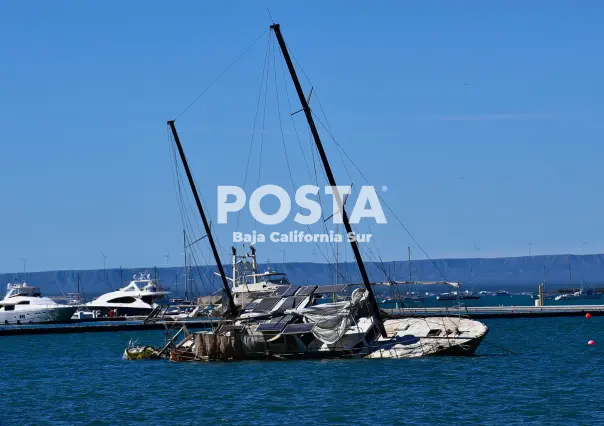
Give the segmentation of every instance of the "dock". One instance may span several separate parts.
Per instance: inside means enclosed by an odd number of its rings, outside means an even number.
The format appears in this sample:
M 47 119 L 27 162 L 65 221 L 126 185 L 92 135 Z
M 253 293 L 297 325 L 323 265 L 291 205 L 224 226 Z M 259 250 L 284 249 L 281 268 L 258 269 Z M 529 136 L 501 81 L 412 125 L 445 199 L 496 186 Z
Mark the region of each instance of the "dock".
M 102 332 L 136 331 L 157 330 L 165 330 L 166 326 L 169 328 L 177 328 L 185 325 L 190 329 L 200 329 L 211 328 L 216 323 L 217 319 L 203 319 L 191 321 L 172 321 L 150 322 L 122 320 L 104 321 L 89 321 L 53 324 L 12 325 L 0 327 L 0 336 L 33 335 L 56 334 L 68 334 Z
M 449 316 L 469 316 L 474 319 L 513 318 L 559 317 L 578 316 L 584 316 L 587 312 L 594 316 L 604 315 L 604 305 L 557 305 L 553 306 L 470 306 L 458 308 L 446 307 L 426 307 L 390 309 L 383 310 L 395 318 L 406 317 Z
M 456 308 L 448 307 L 435 307 L 391 309 L 382 309 L 393 318 L 437 316 L 468 316 L 475 319 L 518 318 L 558 317 L 583 316 L 589 312 L 592 316 L 604 316 L 604 305 L 558 305 L 541 307 L 533 306 L 481 306 Z M 57 324 L 39 324 L 4 326 L 0 327 L 0 336 L 59 334 L 132 331 L 163 330 L 167 327 L 176 328 L 185 325 L 190 329 L 207 329 L 217 322 L 218 318 L 207 318 L 185 321 L 166 321 L 144 322 L 141 317 L 135 319 L 131 318 L 120 317 L 111 319 L 88 319 Z

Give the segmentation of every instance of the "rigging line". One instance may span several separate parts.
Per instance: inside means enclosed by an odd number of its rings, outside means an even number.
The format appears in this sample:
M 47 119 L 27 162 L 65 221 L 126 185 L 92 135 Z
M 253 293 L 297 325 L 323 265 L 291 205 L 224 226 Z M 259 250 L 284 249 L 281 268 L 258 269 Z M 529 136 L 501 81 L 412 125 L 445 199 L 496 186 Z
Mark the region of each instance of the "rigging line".
M 322 106 L 319 95 L 317 90 L 315 90 L 314 93 L 325 121 L 325 124 L 323 124 L 318 116 L 312 111 L 313 114 L 322 125 L 325 129 L 330 135 L 336 144 L 337 150 L 345 170 L 351 183 L 353 180 L 351 174 L 342 154 L 346 155 L 353 164 L 354 164 L 350 158 L 346 153 L 341 145 L 336 141 L 326 114 Z M 290 52 L 309 84 L 314 87 L 310 79 L 293 53 Z M 381 257 L 377 248 L 377 245 L 374 239 L 374 244 L 376 248 L 377 253 L 381 261 Z M 408 230 L 403 226 L 409 235 L 410 234 Z M 444 278 L 444 275 L 439 269 L 439 271 Z M 387 278 L 388 274 L 384 271 Z M 372 232 L 370 227 L 369 229 L 371 233 Z M 425 252 L 424 254 L 429 258 Z M 360 174 L 364 177 L 362 173 Z
M 515 355 L 521 355 L 517 352 L 513 352 L 515 351 L 510 350 L 498 345 L 491 343 L 487 341 L 482 342 L 490 345 L 505 351 Z
M 191 208 L 190 204 L 190 200 L 184 192 L 183 194 L 182 185 L 182 176 L 179 169 L 177 160 L 171 133 L 168 131 L 170 143 L 170 149 L 172 154 L 174 167 L 172 170 L 173 178 L 177 187 L 177 200 L 183 228 L 187 231 L 189 231 L 189 235 L 194 235 L 197 233 L 191 222 L 190 215 Z M 200 281 L 203 287 L 207 290 L 203 279 L 200 274 Z M 187 211 L 187 207 L 185 203 L 186 198 L 189 202 L 189 211 Z M 206 278 L 210 283 L 210 279 L 207 276 Z M 210 263 L 205 258 L 206 263 Z M 195 287 L 197 287 L 197 283 L 195 283 Z M 185 234 L 185 240 L 186 238 L 186 232 Z
M 199 100 L 210 88 L 244 56 L 256 43 L 259 40 L 265 35 L 268 30 L 269 29 L 265 29 L 262 33 L 227 67 L 211 82 L 209 86 L 208 86 L 187 106 L 181 113 L 176 116 L 175 121 L 179 118 Z
M 325 121 L 326 126 L 330 133 L 333 133 L 331 126 L 324 110 L 321 103 L 319 95 L 317 90 L 315 90 L 314 93 L 318 104 Z M 353 180 L 351 174 L 345 161 L 342 155 L 342 151 L 341 147 L 337 144 L 336 143 L 336 147 L 341 160 L 345 170 L 348 176 L 351 183 L 353 182 Z
M 382 263 L 384 273 L 388 280 L 391 280 L 390 274 L 386 273 L 386 269 L 383 262 L 380 252 L 379 248 L 374 238 L 373 240 L 373 244 L 375 248 L 376 253 L 380 260 L 381 265 Z M 368 222 L 367 226 L 370 234 L 373 235 L 373 233 L 371 225 Z
M 294 54 L 290 46 L 288 46 L 288 50 L 302 73 L 311 87 L 314 87 L 309 77 L 306 73 Z M 321 111 L 325 119 L 327 125 L 327 129 L 330 134 L 332 133 L 331 128 L 324 110 L 320 101 L 320 98 L 316 90 L 312 90 L 315 95 Z M 342 162 L 351 182 L 352 182 L 352 179 L 345 162 L 342 157 L 342 153 L 339 152 Z M 311 112 L 315 115 L 312 109 L 311 108 Z M 335 142 L 335 139 L 332 135 L 332 137 Z
M 296 191 L 295 183 L 293 177 L 289 160 L 282 123 L 280 106 L 278 90 L 278 85 L 276 75 L 276 71 L 275 62 L 273 59 L 273 68 L 275 79 L 275 90 L 277 107 L 279 123 L 280 130 L 282 142 L 286 163 L 288 170 L 289 175 L 293 190 Z M 274 38 L 273 40 L 273 50 L 274 48 Z
M 194 251 L 191 251 L 191 255 L 193 258 L 193 262 L 195 266 L 195 270 L 206 293 L 212 293 L 215 289 L 208 277 L 208 270 L 207 272 L 208 267 L 202 267 L 198 261 Z M 210 292 L 205 285 L 203 279 L 204 275 L 208 281 L 208 285 Z M 193 280 L 196 287 L 197 287 L 195 280 Z M 201 272 L 201 271 L 203 271 L 203 276 Z M 197 289 L 198 293 L 199 291 L 198 287 Z
M 315 179 L 313 183 L 317 186 L 319 186 L 319 181 L 317 173 L 317 163 L 315 159 L 315 155 L 318 155 L 311 133 L 309 125 L 308 127 L 308 134 L 310 151 L 313 164 L 314 175 Z M 328 258 L 323 252 L 320 247 L 319 243 L 315 242 L 315 244 L 321 254 L 326 261 L 329 267 L 333 268 L 332 264 Z M 318 196 L 321 209 L 322 213 L 323 211 L 323 201 L 320 190 Z M 325 218 L 321 212 L 321 220 L 322 218 L 324 228 L 326 231 Z M 324 170 L 321 167 L 325 181 L 327 178 Z M 329 247 L 329 242 L 325 244 Z M 332 253 L 334 251 L 332 248 Z M 311 180 L 312 182 L 312 175 Z M 335 253 L 334 256 L 335 259 Z
M 208 260 L 200 249 L 194 246 L 189 244 L 190 239 L 186 238 L 187 245 L 190 246 L 190 256 L 194 258 L 192 260 L 196 267 L 200 266 L 202 264 L 198 260 L 195 252 L 198 251 L 200 256 L 206 265 L 210 265 Z M 211 276 L 205 271 L 205 277 L 207 281 L 209 286 L 211 287 Z M 205 290 L 207 291 L 203 278 L 200 274 L 200 281 Z M 187 223 L 190 229 L 191 227 L 190 219 L 187 215 Z
M 302 155 L 307 171 L 309 175 L 309 179 L 313 180 L 312 179 L 309 166 L 306 157 L 299 134 L 297 130 L 297 127 L 295 123 L 294 116 L 290 113 L 290 119 L 291 119 L 294 130 Z M 281 67 L 284 83 L 286 93 L 286 97 L 288 105 L 288 110 L 290 111 L 292 110 L 289 92 L 286 77 L 284 65 L 285 60 L 281 55 Z
M 447 280 L 446 276 L 438 267 L 434 261 L 427 253 L 419 243 L 413 235 L 404 224 L 398 217 L 394 212 L 387 202 L 381 195 L 376 192 L 379 199 L 385 204 L 388 209 L 414 242 L 417 246 L 430 261 L 435 268 L 441 275 L 445 280 Z M 368 184 L 370 182 L 360 169 L 343 148 L 341 148 L 343 153 L 350 162 Z M 341 147 L 331 132 L 325 126 L 317 115 L 313 113 L 313 114 L 317 120 L 326 131 L 336 144 Z
M 271 39 L 270 34 L 267 40 L 267 44 L 261 78 L 261 82 L 260 87 L 258 91 L 257 102 L 254 118 L 253 126 L 248 155 L 245 172 L 244 179 L 243 187 L 246 188 L 247 181 L 252 151 L 256 128 L 262 90 L 264 85 L 265 73 L 268 68 L 267 62 L 268 63 L 270 44 Z M 239 226 L 241 213 L 241 209 L 237 214 L 236 230 L 239 231 Z
M 193 227 L 190 222 L 189 215 L 192 210 L 190 199 L 187 195 L 187 193 L 183 191 L 183 179 L 180 170 L 178 160 L 176 156 L 176 151 L 172 142 L 171 145 L 171 149 L 173 156 L 173 164 L 176 177 L 175 178 L 177 185 L 178 190 L 177 199 L 179 203 L 179 210 L 181 217 L 181 221 L 184 229 L 188 230 L 192 235 L 198 234 L 198 230 L 193 229 Z
M 191 208 L 189 204 L 189 211 L 187 211 L 187 207 L 185 203 L 186 193 L 183 193 L 182 177 L 178 165 L 178 160 L 176 157 L 176 152 L 174 148 L 174 144 L 170 142 L 170 146 L 173 156 L 173 176 L 175 181 L 177 185 L 177 198 L 179 210 L 181 218 L 181 223 L 184 230 L 185 228 L 185 239 L 186 237 L 186 231 L 189 231 L 189 235 L 195 235 L 197 232 L 193 228 L 190 218 L 190 210 Z M 169 132 L 171 142 L 173 142 L 171 138 L 171 133 Z
M 292 187 L 295 193 L 296 188 L 287 151 L 287 146 L 283 129 L 283 124 L 282 122 L 280 105 L 276 66 L 274 56 L 273 54 L 273 66 L 275 86 L 275 90 L 279 123 L 280 130 L 283 148 L 287 167 Z M 313 233 L 309 225 L 306 225 L 308 232 Z M 327 233 L 327 228 L 323 221 L 325 232 Z M 335 252 L 334 248 L 330 246 L 335 257 Z M 273 50 L 274 48 L 274 38 L 273 40 Z M 301 211 L 301 208 L 298 209 Z
M 260 187 L 261 172 L 263 152 L 263 147 L 265 131 L 266 115 L 267 98 L 268 88 L 268 84 L 269 72 L 267 67 L 267 76 L 266 80 L 264 98 L 263 115 L 261 133 L 260 144 L 260 148 L 259 163 L 258 172 L 257 187 Z M 269 56 L 268 63 L 270 63 L 270 55 L 274 54 L 270 48 L 271 44 L 269 42 Z M 255 218 L 254 223 L 254 230 L 257 226 L 257 221 Z M 270 38 L 272 35 L 272 30 L 269 36 Z
M 201 225 L 196 221 L 191 219 L 191 217 L 195 217 L 195 210 L 194 210 L 190 194 L 182 189 L 184 185 L 184 180 L 178 166 L 178 160 L 176 157 L 176 150 L 173 150 L 175 160 L 177 175 L 179 178 L 179 185 L 181 201 L 188 226 L 187 230 L 193 235 L 204 235 L 205 231 L 201 229 Z M 215 241 L 218 247 L 225 255 L 227 252 L 216 237 Z M 202 258 L 209 266 L 210 262 L 201 251 L 200 252 Z M 205 205 L 205 201 L 202 194 L 199 194 L 201 200 Z M 193 227 L 192 222 L 197 225 Z
M 314 182 L 316 186 L 319 186 L 319 181 L 317 173 L 317 167 L 315 157 L 315 155 L 318 155 L 316 148 L 312 139 L 311 132 L 309 126 L 308 132 L 311 155 L 313 162 L 314 174 L 315 180 Z M 331 262 L 327 255 L 322 250 L 318 242 L 314 242 L 317 248 L 323 257 L 326 261 L 329 268 L 333 269 L 334 267 Z M 323 200 L 320 190 L 318 195 L 319 203 L 321 207 L 321 211 L 323 212 Z M 324 216 L 321 212 L 321 218 L 323 222 L 324 229 L 326 229 L 325 220 Z M 325 170 L 321 169 L 326 180 Z M 327 247 L 329 247 L 329 243 L 326 243 Z
M 195 215 L 190 195 L 187 191 L 183 191 L 184 183 L 184 179 L 180 172 L 179 163 L 171 133 L 168 128 L 168 131 L 170 146 L 173 156 L 173 166 L 177 176 L 179 208 L 181 216 L 181 221 L 183 225 L 183 229 L 185 228 L 193 235 L 202 235 L 205 233 L 198 222 L 193 219 L 192 223 L 190 218 L 195 216 Z M 228 253 L 216 238 L 216 243 L 223 252 L 223 254 Z M 201 253 L 203 260 L 208 264 L 210 264 L 209 260 Z M 200 192 L 201 201 L 205 204 L 205 200 Z M 197 226 L 192 226 L 194 222 Z M 188 222 L 188 228 L 186 225 Z

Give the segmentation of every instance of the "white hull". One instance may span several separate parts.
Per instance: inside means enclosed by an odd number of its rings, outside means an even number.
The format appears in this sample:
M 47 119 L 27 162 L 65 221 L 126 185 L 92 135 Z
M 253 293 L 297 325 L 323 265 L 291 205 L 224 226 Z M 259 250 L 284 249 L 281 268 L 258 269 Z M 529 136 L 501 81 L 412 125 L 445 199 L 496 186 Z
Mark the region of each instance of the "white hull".
M 31 305 L 31 309 L 21 309 L 10 311 L 0 312 L 0 325 L 25 324 L 30 324 L 56 322 L 65 322 L 70 320 L 76 308 L 67 306 L 63 307 L 51 306 L 47 307 Z
M 382 344 L 381 348 L 369 354 L 366 358 L 412 358 L 433 355 L 472 355 L 488 331 L 487 327 L 480 322 L 464 318 L 452 317 L 430 317 L 426 318 L 408 318 L 384 321 L 384 326 L 389 338 L 395 338 L 395 343 L 382 338 L 378 339 L 378 344 Z
M 130 316 L 143 315 L 148 315 L 155 307 L 155 300 L 161 299 L 170 294 L 168 291 L 163 291 L 148 275 L 145 279 L 142 274 L 139 278 L 135 277 L 126 287 L 104 294 L 83 306 L 90 310 L 100 310 L 104 314 L 111 310 L 117 310 L 119 315 L 126 315 Z

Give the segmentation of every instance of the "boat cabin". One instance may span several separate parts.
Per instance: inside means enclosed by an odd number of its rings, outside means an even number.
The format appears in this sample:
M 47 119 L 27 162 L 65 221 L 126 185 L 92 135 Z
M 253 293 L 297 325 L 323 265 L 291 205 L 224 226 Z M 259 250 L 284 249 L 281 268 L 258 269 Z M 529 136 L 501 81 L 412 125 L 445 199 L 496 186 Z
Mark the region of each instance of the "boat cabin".
M 138 277 L 135 275 L 130 283 L 125 287 L 119 290 L 126 292 L 151 292 L 149 293 L 163 292 L 164 290 L 151 278 L 150 274 L 145 275 L 141 273 Z
M 15 297 L 20 296 L 39 297 L 41 296 L 40 287 L 29 286 L 25 283 L 19 284 L 10 284 L 10 282 L 7 286 L 7 293 L 4 299 L 5 300 Z

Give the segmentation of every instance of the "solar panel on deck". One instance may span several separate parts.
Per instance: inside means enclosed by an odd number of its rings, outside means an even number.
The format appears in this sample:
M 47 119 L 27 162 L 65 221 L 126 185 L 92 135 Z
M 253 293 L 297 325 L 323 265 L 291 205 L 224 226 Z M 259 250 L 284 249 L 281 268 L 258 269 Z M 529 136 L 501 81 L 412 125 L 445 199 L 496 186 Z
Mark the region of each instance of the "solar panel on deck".
M 302 303 L 304 301 L 307 299 L 307 296 L 301 296 L 303 297 L 295 296 L 291 296 L 286 298 L 285 299 L 279 306 L 279 311 L 285 311 L 285 310 L 298 308 Z
M 288 296 L 280 306 L 280 310 L 293 309 L 296 307 L 296 297 L 292 297 L 290 296 L 289 298 Z
M 263 299 L 262 299 L 254 309 L 253 312 L 268 312 L 273 309 L 276 304 L 283 299 L 280 297 L 268 297 Z
M 293 296 L 296 292 L 298 288 L 297 286 L 293 286 L 292 284 L 282 296 L 285 297 Z
M 221 325 L 218 329 L 216 333 L 218 334 L 225 333 L 230 331 L 237 332 L 243 332 L 244 328 L 244 326 L 240 325 L 224 324 L 226 325 Z
M 296 296 L 307 296 L 313 293 L 317 286 L 302 286 L 304 287 L 300 287 L 296 293 Z
M 269 297 L 272 293 L 272 291 L 257 291 L 255 292 L 249 292 L 248 295 L 249 298 L 254 298 L 254 299 L 258 298 L 262 298 Z
M 285 297 L 285 294 L 290 290 L 292 286 L 280 286 L 273 292 L 272 296 L 277 297 L 277 296 L 284 297 Z
M 258 302 L 254 301 L 253 301 L 251 302 L 250 302 L 244 306 L 243 310 L 250 310 L 254 308 L 258 305 Z
M 326 285 L 317 287 L 317 288 L 314 293 L 337 293 L 342 291 L 348 287 L 348 285 L 347 284 L 344 284 L 340 285 Z
M 281 332 L 285 327 L 286 323 L 262 323 L 257 327 L 257 331 L 260 332 Z
M 304 301 L 308 301 L 308 296 L 301 296 L 303 297 L 296 296 L 295 299 L 295 307 L 298 308 L 301 306 Z
M 286 315 L 288 316 L 276 317 L 271 319 L 266 322 L 261 324 L 257 327 L 257 331 L 264 332 L 281 332 L 293 317 L 290 315 Z
M 306 323 L 299 323 L 295 324 L 290 324 L 285 327 L 282 332 L 282 334 L 302 334 L 311 332 L 314 326 L 314 324 Z

